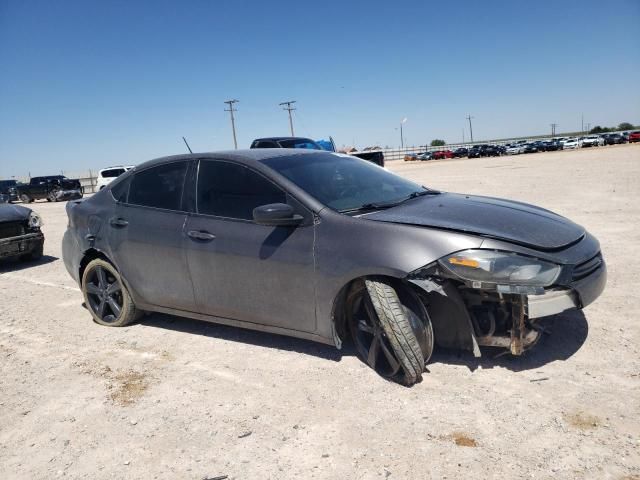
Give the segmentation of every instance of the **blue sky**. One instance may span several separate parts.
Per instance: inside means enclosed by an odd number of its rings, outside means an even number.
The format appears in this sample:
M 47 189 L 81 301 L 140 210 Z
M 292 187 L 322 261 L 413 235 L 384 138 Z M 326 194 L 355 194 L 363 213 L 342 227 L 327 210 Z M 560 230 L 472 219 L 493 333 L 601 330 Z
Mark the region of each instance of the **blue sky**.
M 554 121 L 561 132 L 579 129 L 581 113 L 590 125 L 615 125 L 625 120 L 640 125 L 640 0 L 586 1 L 363 1 L 359 2 L 245 1 L 70 1 L 0 0 L 0 176 L 43 174 L 141 162 L 154 157 L 185 152 L 181 136 L 186 136 L 195 152 L 227 149 L 233 146 L 229 119 L 223 100 L 239 98 L 237 121 L 239 147 L 247 147 L 254 137 L 289 134 L 287 115 L 277 104 L 286 100 L 298 100 L 294 121 L 297 134 L 323 139 L 332 134 L 338 144 L 399 145 L 398 125 L 404 116 L 406 144 L 422 144 L 436 137 L 454 143 L 469 135 L 465 115 L 472 114 L 475 139 L 546 133 Z

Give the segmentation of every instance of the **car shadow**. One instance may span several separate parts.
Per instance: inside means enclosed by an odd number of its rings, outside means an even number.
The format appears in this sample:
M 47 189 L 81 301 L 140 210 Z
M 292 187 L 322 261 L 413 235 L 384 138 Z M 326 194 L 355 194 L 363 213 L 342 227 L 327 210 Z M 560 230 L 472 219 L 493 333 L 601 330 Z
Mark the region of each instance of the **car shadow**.
M 587 319 L 582 311 L 574 310 L 541 319 L 537 323 L 546 329 L 537 344 L 520 356 L 500 355 L 505 350 L 489 347 L 481 347 L 482 357 L 476 358 L 469 352 L 459 352 L 454 350 L 440 349 L 435 351 L 430 363 L 445 363 L 466 366 L 473 371 L 480 367 L 487 369 L 497 367 L 505 368 L 515 372 L 537 369 L 551 362 L 567 360 L 579 350 L 587 339 L 589 329 Z
M 355 356 L 355 351 L 349 343 L 340 350 L 332 346 L 293 337 L 212 323 L 188 318 L 158 313 L 152 313 L 143 317 L 138 323 L 142 325 L 225 340 L 279 350 L 290 351 L 318 357 L 327 360 L 338 362 L 345 356 Z
M 43 255 L 40 259 L 36 260 L 29 260 L 23 261 L 16 257 L 9 258 L 0 260 L 0 273 L 6 273 L 19 271 L 37 266 L 43 265 L 57 261 L 60 258 L 53 256 L 47 255 Z

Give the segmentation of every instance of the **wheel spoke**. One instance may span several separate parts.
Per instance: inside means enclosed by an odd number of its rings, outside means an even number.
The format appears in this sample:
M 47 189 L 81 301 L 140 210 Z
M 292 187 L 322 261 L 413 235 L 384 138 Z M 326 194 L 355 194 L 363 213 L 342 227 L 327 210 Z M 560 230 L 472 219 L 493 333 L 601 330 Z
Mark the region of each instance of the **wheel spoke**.
M 121 308 L 117 301 L 112 297 L 108 297 L 107 302 L 114 315 L 116 319 L 120 316 Z
M 364 303 L 365 309 L 370 320 L 372 324 L 377 324 L 378 320 L 378 316 L 372 303 L 370 296 L 366 293 L 364 296 Z
M 368 324 L 367 324 L 366 320 L 362 319 L 360 321 L 359 319 L 357 326 L 358 330 L 374 335 L 374 328 Z
M 392 374 L 390 375 L 395 375 L 400 369 L 400 364 L 391 350 L 387 346 L 384 340 L 381 343 L 381 347 L 384 354 L 392 369 Z
M 104 313 L 106 304 L 105 300 L 101 299 L 100 298 L 99 304 L 98 302 L 96 314 L 102 319 L 104 317 Z
M 105 270 L 101 267 L 96 267 L 96 273 L 98 280 L 98 284 L 101 289 L 103 289 L 107 287 L 108 283 L 106 277 Z
M 111 296 L 112 295 L 120 291 L 121 291 L 121 287 L 119 283 L 120 282 L 115 281 L 114 282 L 110 284 L 107 288 L 106 293 Z
M 98 286 L 93 283 L 87 282 L 86 287 L 87 293 L 94 295 L 99 295 L 101 294 L 101 290 Z
M 371 368 L 375 369 L 377 357 L 379 352 L 380 344 L 380 340 L 379 336 L 374 336 L 369 349 L 367 362 Z

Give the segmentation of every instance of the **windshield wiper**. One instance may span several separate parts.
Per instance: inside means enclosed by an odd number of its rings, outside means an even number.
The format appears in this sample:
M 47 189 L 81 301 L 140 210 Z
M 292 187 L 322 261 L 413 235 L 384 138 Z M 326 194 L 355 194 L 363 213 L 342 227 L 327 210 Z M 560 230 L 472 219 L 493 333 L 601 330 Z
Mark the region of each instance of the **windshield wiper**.
M 340 210 L 340 213 L 350 213 L 366 211 L 373 210 L 378 210 L 390 208 L 397 206 L 407 201 L 421 196 L 430 195 L 436 195 L 442 193 L 436 190 L 424 189 L 426 190 L 416 191 L 412 192 L 404 198 L 398 201 L 391 202 L 385 203 L 367 203 L 362 205 L 358 207 L 342 210 Z

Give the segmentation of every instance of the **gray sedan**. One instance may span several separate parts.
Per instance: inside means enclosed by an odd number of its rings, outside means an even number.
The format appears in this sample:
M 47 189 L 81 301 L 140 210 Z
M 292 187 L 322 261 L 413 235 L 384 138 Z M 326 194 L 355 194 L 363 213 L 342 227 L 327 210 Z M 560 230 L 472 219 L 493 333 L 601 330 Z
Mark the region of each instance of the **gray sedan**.
M 409 385 L 419 381 L 435 346 L 468 350 L 479 356 L 481 346 L 500 347 L 518 356 L 535 344 L 541 334 L 536 319 L 587 305 L 598 297 L 606 284 L 606 268 L 597 240 L 582 227 L 549 211 L 519 202 L 436 191 L 411 182 L 369 162 L 351 156 L 315 151 L 268 149 L 173 156 L 147 162 L 127 172 L 91 198 L 67 204 L 69 223 L 63 242 L 63 257 L 68 272 L 80 284 L 86 305 L 96 323 L 120 327 L 135 321 L 142 311 L 159 312 L 299 337 L 341 347 L 350 338 L 360 358 L 384 377 Z

